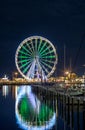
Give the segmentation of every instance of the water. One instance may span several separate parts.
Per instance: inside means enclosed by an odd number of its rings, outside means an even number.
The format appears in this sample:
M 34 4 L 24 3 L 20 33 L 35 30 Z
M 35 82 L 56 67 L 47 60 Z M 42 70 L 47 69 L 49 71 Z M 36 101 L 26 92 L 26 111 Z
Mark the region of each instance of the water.
M 83 106 L 80 106 L 78 112 L 78 107 L 76 106 L 75 105 L 73 111 L 70 107 L 70 110 L 68 114 L 68 106 L 63 106 L 59 99 L 57 103 L 57 97 L 55 98 L 54 94 L 50 94 L 50 97 L 49 94 L 45 91 L 41 92 L 43 91 L 34 88 L 34 85 L 33 87 L 29 86 L 6 86 L 6 85 L 0 87 L 0 130 L 22 130 L 26 129 L 31 130 L 84 130 L 85 128 L 84 121 L 85 123 L 85 111 Z M 66 114 L 66 118 L 65 116 Z

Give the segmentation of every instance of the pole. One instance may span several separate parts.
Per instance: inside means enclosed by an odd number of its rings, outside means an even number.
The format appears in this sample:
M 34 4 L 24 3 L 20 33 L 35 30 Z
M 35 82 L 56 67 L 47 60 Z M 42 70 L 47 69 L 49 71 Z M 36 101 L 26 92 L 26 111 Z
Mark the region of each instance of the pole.
M 65 73 L 66 63 L 66 46 L 64 44 L 64 71 Z

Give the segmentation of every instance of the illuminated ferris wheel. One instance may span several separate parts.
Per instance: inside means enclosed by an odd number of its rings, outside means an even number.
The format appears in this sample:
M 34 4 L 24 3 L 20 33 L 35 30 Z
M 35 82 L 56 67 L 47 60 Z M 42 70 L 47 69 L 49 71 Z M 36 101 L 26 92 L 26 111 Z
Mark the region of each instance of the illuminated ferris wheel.
M 44 79 L 50 77 L 50 76 L 54 71 L 56 67 L 57 61 L 57 57 L 56 50 L 52 43 L 47 39 L 40 36 L 31 36 L 33 37 L 29 37 L 23 41 L 21 43 L 17 49 L 15 56 L 15 60 L 16 66 L 18 70 L 23 77 L 27 79 L 32 78 L 42 78 Z

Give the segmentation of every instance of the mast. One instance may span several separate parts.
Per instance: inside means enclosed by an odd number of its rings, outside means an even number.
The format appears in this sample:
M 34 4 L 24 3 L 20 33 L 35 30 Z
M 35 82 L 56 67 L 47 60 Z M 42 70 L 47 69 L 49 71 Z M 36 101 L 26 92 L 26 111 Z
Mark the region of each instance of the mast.
M 66 65 L 66 47 L 64 43 L 64 71 L 65 73 Z
M 72 59 L 70 57 L 70 71 L 72 71 Z

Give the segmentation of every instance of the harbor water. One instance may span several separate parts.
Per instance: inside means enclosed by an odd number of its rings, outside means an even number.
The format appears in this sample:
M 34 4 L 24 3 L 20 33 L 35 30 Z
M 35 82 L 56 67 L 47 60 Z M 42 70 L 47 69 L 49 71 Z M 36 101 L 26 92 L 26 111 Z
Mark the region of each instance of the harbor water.
M 45 90 L 39 89 L 37 88 L 39 87 L 25 85 L 17 86 L 11 86 L 3 85 L 5 86 L 0 86 L 0 130 L 85 130 L 85 101 L 77 100 L 76 97 L 72 98 L 67 96 L 63 94 L 64 95 L 57 93 L 56 96 L 53 92 L 49 92 Z

